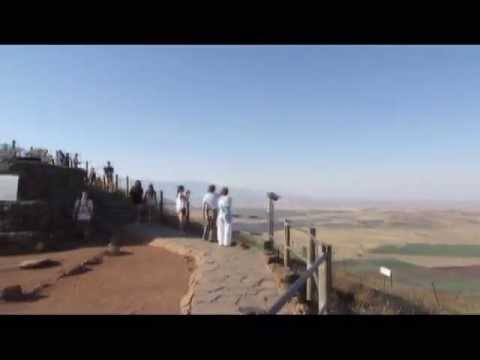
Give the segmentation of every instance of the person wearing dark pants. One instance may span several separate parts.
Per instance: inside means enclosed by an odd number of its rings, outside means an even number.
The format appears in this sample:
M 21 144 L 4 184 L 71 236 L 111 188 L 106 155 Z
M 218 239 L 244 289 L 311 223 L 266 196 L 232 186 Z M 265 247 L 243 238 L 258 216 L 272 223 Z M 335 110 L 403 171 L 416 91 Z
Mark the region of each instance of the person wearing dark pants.
M 110 161 L 107 161 L 107 165 L 108 166 L 104 167 L 104 172 L 106 180 L 106 190 L 110 192 L 112 192 L 114 191 L 113 180 L 114 173 L 114 169 L 111 165 Z M 143 196 L 143 191 L 142 194 Z
M 130 193 L 130 197 L 132 202 L 136 208 L 137 216 L 137 224 L 140 223 L 141 219 L 141 215 L 143 207 L 143 194 L 144 192 L 140 181 L 136 180 L 135 185 L 131 188 Z
M 206 194 L 204 195 L 202 203 L 202 209 L 204 226 L 203 227 L 203 238 L 204 240 L 213 242 L 216 241 L 216 231 L 217 209 L 217 194 L 215 194 L 215 185 L 210 185 Z
M 145 192 L 144 201 L 146 207 L 146 211 L 148 220 L 148 223 L 151 224 L 152 222 L 152 218 L 156 210 L 158 204 L 156 192 L 154 189 L 153 184 L 150 184 L 147 191 Z

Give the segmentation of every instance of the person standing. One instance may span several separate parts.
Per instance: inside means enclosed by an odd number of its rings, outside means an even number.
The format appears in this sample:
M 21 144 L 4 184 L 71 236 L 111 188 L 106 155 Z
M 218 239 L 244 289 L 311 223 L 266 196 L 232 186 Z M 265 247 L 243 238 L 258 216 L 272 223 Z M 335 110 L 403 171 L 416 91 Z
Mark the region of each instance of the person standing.
M 143 196 L 143 192 L 144 192 L 140 181 L 138 179 L 135 183 L 135 185 L 131 188 L 130 193 L 130 197 L 132 202 L 136 208 L 137 216 L 137 224 L 140 223 L 142 210 Z
M 82 191 L 81 198 L 76 200 L 74 207 L 74 211 L 73 216 L 74 222 L 77 228 L 82 232 L 84 240 L 87 241 L 90 239 L 91 231 L 91 223 L 94 213 L 93 201 L 90 199 L 88 199 L 88 195 L 86 191 Z
M 202 202 L 202 210 L 204 226 L 203 232 L 203 236 L 202 236 L 204 240 L 213 242 L 215 241 L 214 237 L 216 237 L 215 230 L 216 230 L 217 212 L 218 207 L 217 204 L 218 199 L 217 194 L 215 194 L 216 187 L 213 184 L 208 187 L 207 193 L 204 196 Z
M 94 186 L 96 183 L 96 172 L 94 167 L 92 166 L 90 170 L 89 178 L 89 182 L 91 186 Z
M 67 151 L 65 159 L 65 167 L 70 168 L 70 155 Z
M 64 155 L 63 151 L 59 150 L 58 153 L 58 166 L 64 167 L 66 166 L 65 161 L 66 157 L 65 159 L 65 153 Z
M 176 204 L 176 211 L 179 222 L 179 229 L 183 234 L 185 231 L 186 214 L 187 208 L 187 200 L 184 187 L 185 186 L 181 185 L 177 187 Z
M 220 246 L 230 246 L 232 241 L 232 200 L 227 187 L 223 187 L 220 193 L 220 197 L 218 201 L 217 233 L 218 241 Z
M 186 203 L 186 223 L 188 224 L 190 220 L 190 205 L 191 193 L 189 189 L 187 189 L 185 193 Z
M 79 162 L 78 153 L 75 153 L 73 160 L 73 166 L 74 168 L 78 168 L 79 164 Z
M 107 165 L 104 169 L 104 175 L 105 173 L 107 191 L 113 192 L 113 179 L 114 169 L 111 165 L 110 161 L 107 161 Z
M 57 150 L 56 153 L 55 165 L 58 166 L 62 166 L 62 161 L 61 154 L 60 150 Z
M 154 189 L 153 184 L 150 184 L 148 189 L 145 193 L 144 202 L 146 206 L 147 210 L 148 222 L 150 225 L 152 222 L 152 216 L 155 211 L 157 207 L 157 197 L 156 192 Z

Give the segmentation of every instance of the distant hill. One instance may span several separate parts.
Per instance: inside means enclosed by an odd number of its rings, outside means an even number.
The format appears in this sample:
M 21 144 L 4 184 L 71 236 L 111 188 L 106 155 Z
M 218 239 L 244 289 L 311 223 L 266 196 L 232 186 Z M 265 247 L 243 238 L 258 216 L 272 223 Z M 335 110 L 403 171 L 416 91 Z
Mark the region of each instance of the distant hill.
M 441 201 L 419 200 L 373 200 L 367 199 L 314 197 L 304 196 L 279 192 L 280 199 L 276 204 L 276 209 L 288 209 L 292 210 L 311 209 L 334 209 L 381 208 L 385 209 L 396 208 L 406 209 L 411 208 L 444 208 L 480 209 L 480 203 L 475 201 L 468 202 L 464 201 Z M 164 190 L 164 196 L 167 202 L 173 202 L 175 198 L 177 185 L 181 184 L 191 191 L 192 195 L 192 203 L 193 207 L 200 207 L 202 198 L 206 191 L 210 183 L 202 181 L 186 181 L 182 182 L 164 181 L 152 181 L 156 190 Z M 234 208 L 262 209 L 266 209 L 267 204 L 267 200 L 266 196 L 267 190 L 259 190 L 233 186 L 229 187 L 234 203 Z M 144 181 L 142 184 L 145 190 L 150 182 Z M 219 192 L 221 185 L 216 184 Z

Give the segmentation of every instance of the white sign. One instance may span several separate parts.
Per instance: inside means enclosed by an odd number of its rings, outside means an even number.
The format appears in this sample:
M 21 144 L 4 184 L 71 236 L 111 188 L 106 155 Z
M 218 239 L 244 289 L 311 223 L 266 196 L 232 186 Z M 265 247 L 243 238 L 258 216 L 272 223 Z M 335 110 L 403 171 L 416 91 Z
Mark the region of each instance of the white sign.
M 0 201 L 16 201 L 17 199 L 18 185 L 18 176 L 16 175 L 0 175 Z
M 387 277 L 391 277 L 391 270 L 385 267 L 380 267 L 380 273 L 383 275 Z

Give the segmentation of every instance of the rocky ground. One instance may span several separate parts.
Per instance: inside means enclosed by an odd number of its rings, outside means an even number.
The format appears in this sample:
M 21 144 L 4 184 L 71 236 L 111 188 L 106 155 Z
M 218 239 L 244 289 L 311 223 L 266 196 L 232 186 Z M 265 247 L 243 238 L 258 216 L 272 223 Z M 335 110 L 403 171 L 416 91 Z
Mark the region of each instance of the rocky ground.
M 20 285 L 24 294 L 32 294 L 35 288 L 41 287 L 41 291 L 33 296 L 27 296 L 19 301 L 0 301 L 0 314 L 180 314 L 180 300 L 188 290 L 188 282 L 193 266 L 189 258 L 172 253 L 165 250 L 144 245 L 122 247 L 120 256 L 102 256 L 84 266 L 78 266 L 102 252 L 105 248 L 84 248 L 66 252 L 46 253 L 40 255 L 1 257 L 0 288 L 16 285 Z M 49 258 L 61 264 L 47 268 L 23 270 L 17 267 L 23 260 Z

